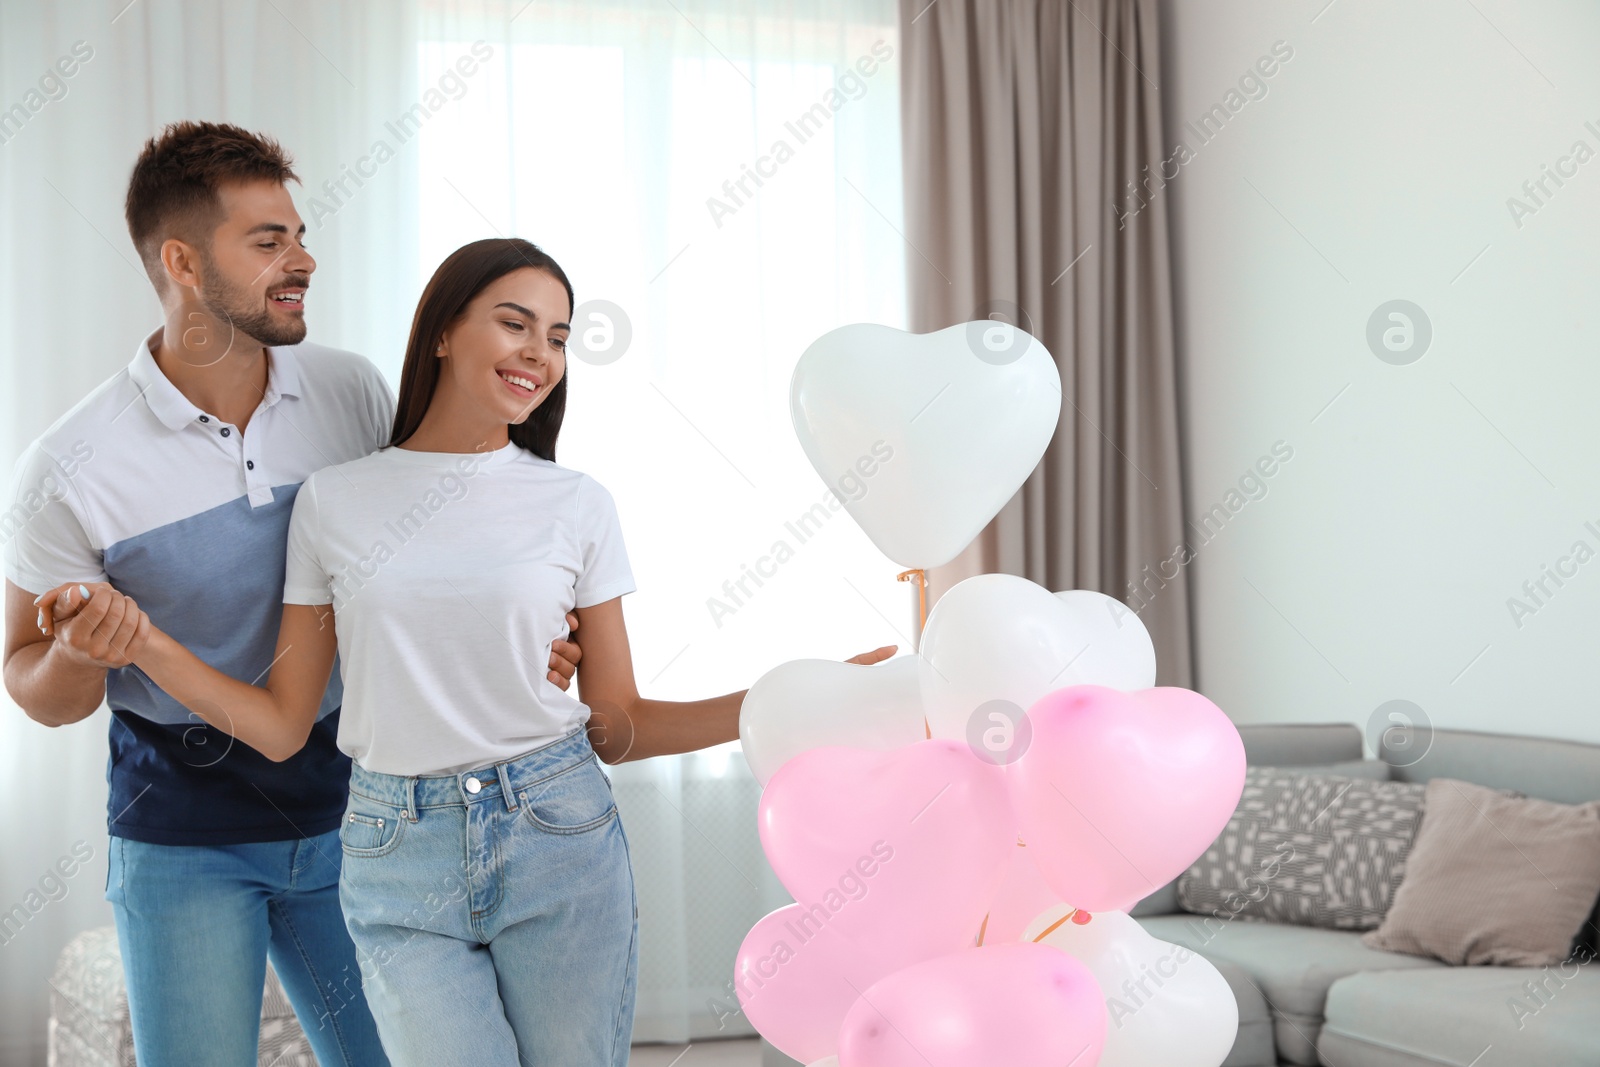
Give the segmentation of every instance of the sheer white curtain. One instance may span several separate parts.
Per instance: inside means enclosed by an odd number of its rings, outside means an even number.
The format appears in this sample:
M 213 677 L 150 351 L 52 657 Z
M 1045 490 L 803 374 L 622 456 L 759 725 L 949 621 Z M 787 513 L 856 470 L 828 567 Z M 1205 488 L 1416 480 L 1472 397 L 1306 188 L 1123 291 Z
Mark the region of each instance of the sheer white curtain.
M 313 339 L 365 353 L 396 383 L 409 317 L 428 273 L 455 246 L 485 236 L 514 233 L 543 245 L 568 271 L 596 342 L 624 319 L 632 338 L 611 363 L 572 361 L 559 462 L 595 475 L 616 497 L 639 591 L 625 599 L 637 677 L 646 696 L 687 700 L 745 688 L 779 661 L 810 656 L 840 659 L 886 642 L 910 652 L 911 591 L 842 511 L 812 510 L 826 495 L 793 439 L 786 408 L 790 370 L 810 340 L 845 322 L 905 323 L 899 151 L 899 46 L 892 0 L 733 2 L 622 0 L 578 3 L 261 0 L 103 0 L 39 5 L 0 0 L 0 108 L 29 108 L 21 127 L 0 127 L 0 444 L 5 470 L 28 441 L 126 360 L 160 313 L 120 218 L 127 171 L 143 140 L 167 122 L 189 117 L 233 122 L 277 135 L 294 154 L 305 186 L 295 192 L 319 266 L 307 308 Z M 756 787 L 735 746 L 612 768 L 642 902 L 638 1040 L 680 1040 L 750 1031 L 740 1017 L 717 1024 L 738 942 L 756 918 L 789 899 L 770 874 L 755 834 Z M 42 1063 L 50 965 L 76 931 L 111 920 L 103 900 L 105 715 L 54 732 L 35 725 L 7 702 L 0 733 L 0 912 L 26 900 L 57 858 L 83 839 L 95 858 L 0 947 L 0 1062 Z M 26 95 L 79 40 L 94 51 L 60 90 Z

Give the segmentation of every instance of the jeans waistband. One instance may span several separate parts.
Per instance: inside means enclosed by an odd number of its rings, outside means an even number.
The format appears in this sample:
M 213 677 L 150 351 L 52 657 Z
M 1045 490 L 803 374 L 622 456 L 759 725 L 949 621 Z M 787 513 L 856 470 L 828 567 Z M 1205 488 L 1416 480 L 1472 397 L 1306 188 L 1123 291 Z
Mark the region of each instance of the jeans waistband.
M 568 735 L 509 760 L 450 775 L 399 776 L 367 770 L 352 762 L 349 792 L 400 808 L 414 822 L 419 810 L 447 806 L 462 806 L 494 800 L 515 811 L 517 793 L 597 757 L 583 727 Z

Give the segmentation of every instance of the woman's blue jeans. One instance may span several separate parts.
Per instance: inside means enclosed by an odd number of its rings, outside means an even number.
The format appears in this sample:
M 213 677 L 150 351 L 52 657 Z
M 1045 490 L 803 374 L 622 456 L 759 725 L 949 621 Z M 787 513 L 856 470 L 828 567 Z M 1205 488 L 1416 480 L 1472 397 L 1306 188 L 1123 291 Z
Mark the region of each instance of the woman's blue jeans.
M 609 784 L 584 729 L 511 760 L 457 775 L 405 777 L 352 769 L 348 807 L 339 833 L 344 854 L 339 896 L 361 969 L 362 983 L 385 1050 L 396 1067 L 470 1064 L 474 1067 L 626 1067 L 631 1039 L 637 970 L 637 905 L 627 842 Z

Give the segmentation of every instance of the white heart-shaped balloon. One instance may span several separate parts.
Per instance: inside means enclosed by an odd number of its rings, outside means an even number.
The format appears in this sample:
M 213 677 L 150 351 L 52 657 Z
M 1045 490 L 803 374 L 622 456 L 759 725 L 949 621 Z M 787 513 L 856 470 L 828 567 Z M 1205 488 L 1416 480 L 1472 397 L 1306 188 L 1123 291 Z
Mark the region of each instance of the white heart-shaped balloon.
M 763 786 L 784 762 L 804 751 L 824 746 L 843 746 L 880 750 L 899 748 L 926 739 L 916 656 L 904 656 L 871 666 L 816 659 L 789 661 L 765 673 L 748 691 L 742 705 L 739 728 L 743 753 L 754 777 Z
M 918 653 L 923 706 L 934 737 L 961 739 L 986 746 L 997 724 L 993 712 L 1014 720 L 1048 692 L 1074 685 L 1095 684 L 1132 692 L 1155 685 L 1155 655 L 1150 637 L 1137 615 L 1113 598 L 1094 591 L 1076 590 L 1055 594 L 1029 580 L 1010 574 L 981 574 L 962 581 L 941 596 L 930 613 Z M 1004 701 L 1010 708 L 997 708 L 994 701 Z
M 1069 684 L 1097 684 L 1128 691 L 1154 687 L 1157 667 L 1153 641 L 1139 616 L 1117 598 L 1092 590 L 1065 590 L 1053 594 L 1071 610 L 1075 630 L 1088 642 L 1071 669 L 1080 680 Z
M 887 557 L 908 568 L 932 568 L 956 558 L 1011 498 L 1038 463 L 1054 433 L 1061 405 L 1060 375 L 1050 352 L 1027 333 L 998 321 L 978 321 L 918 335 L 875 324 L 853 324 L 830 331 L 809 346 L 795 368 L 789 395 L 795 430 L 809 461 L 874 543 Z
M 1022 939 L 1054 946 L 1077 958 L 1091 970 L 1105 995 L 1108 1015 L 1107 1037 L 1099 1063 L 1101 1067 L 1217 1067 L 1227 1058 L 1237 1037 L 1238 1007 L 1229 984 L 1209 961 L 1192 950 L 1157 939 L 1124 912 L 1096 912 L 1085 925 L 1064 921 L 1074 909 L 1061 904 L 1038 915 L 1025 932 Z

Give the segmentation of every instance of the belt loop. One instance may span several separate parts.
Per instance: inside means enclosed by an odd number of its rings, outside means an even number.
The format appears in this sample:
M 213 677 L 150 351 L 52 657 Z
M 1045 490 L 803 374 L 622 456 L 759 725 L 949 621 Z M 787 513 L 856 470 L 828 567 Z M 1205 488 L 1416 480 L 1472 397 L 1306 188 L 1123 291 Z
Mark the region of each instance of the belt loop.
M 507 762 L 501 762 L 494 765 L 502 788 L 502 793 L 509 811 L 517 811 L 517 804 Z
M 408 775 L 404 780 L 405 804 L 404 814 L 415 824 L 418 820 L 419 813 L 416 804 L 416 787 L 417 777 Z

